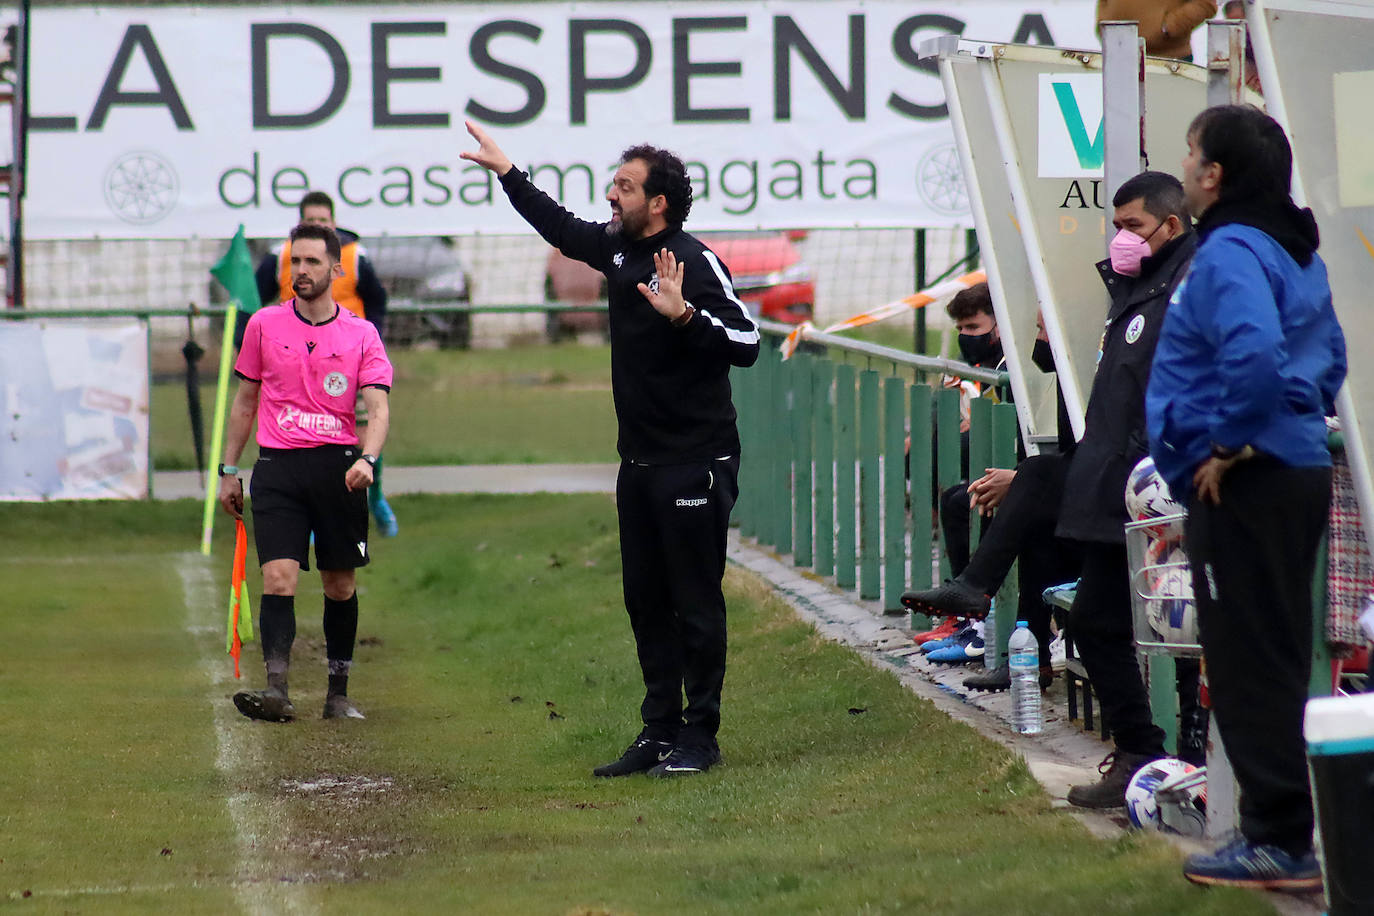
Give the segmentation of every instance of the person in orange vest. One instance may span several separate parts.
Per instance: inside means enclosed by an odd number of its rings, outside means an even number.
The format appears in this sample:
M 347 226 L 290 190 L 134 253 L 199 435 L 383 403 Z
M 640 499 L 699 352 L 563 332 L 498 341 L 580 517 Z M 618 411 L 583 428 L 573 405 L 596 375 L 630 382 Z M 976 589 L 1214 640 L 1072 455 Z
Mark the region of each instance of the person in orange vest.
M 343 274 L 334 278 L 331 292 L 335 302 L 373 324 L 380 335 L 384 335 L 387 304 L 387 294 L 361 245 L 357 233 L 336 227 L 333 201 L 326 192 L 312 190 L 304 196 L 299 205 L 300 223 L 325 226 L 335 231 L 342 244 L 340 264 Z M 291 283 L 290 244 L 288 240 L 264 257 L 255 274 L 261 301 L 265 304 L 289 301 L 295 296 Z M 380 455 L 374 469 L 374 480 L 368 491 L 369 507 L 383 537 L 393 537 L 399 532 L 398 522 L 382 491 L 382 461 Z M 358 422 L 366 424 L 366 414 L 359 403 Z

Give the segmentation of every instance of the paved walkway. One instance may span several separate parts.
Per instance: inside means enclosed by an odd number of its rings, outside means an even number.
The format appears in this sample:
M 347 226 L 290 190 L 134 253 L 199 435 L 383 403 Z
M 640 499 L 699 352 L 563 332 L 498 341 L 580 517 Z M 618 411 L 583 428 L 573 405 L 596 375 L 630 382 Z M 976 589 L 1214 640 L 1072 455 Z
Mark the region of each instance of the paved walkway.
M 963 689 L 962 679 L 980 668 L 932 664 L 914 646 L 906 616 L 885 616 L 879 601 L 864 601 L 790 565 L 790 557 L 781 557 L 744 539 L 732 528 L 728 550 L 730 560 L 766 580 L 799 616 L 815 625 L 822 635 L 848 646 L 872 664 L 893 672 L 908 689 L 953 717 L 1023 757 L 1056 805 L 1069 810 L 1096 835 L 1112 838 L 1128 826 L 1122 809 L 1100 812 L 1072 808 L 1064 798 L 1070 785 L 1096 780 L 1097 764 L 1112 747 L 1067 719 L 1065 681 L 1059 677 L 1044 696 L 1045 728 L 1039 736 L 1023 736 L 1013 730 L 1009 692 L 983 693 Z M 618 465 L 569 465 L 509 465 L 385 468 L 386 491 L 390 495 L 417 493 L 613 493 Z M 157 499 L 203 498 L 204 491 L 199 472 L 156 472 L 153 491 Z M 1320 896 L 1302 897 L 1270 893 L 1275 910 L 1288 916 L 1313 916 L 1321 912 Z M 1204 848 L 1200 842 L 1177 836 L 1167 838 L 1188 852 Z
M 551 492 L 562 493 L 613 492 L 618 464 L 529 464 L 525 465 L 491 465 L 386 467 L 384 472 L 385 490 L 388 495 L 420 493 L 520 493 Z M 203 498 L 205 493 L 204 477 L 197 471 L 171 471 L 154 473 L 153 492 L 156 499 Z M 245 487 L 251 478 L 251 472 L 244 471 Z

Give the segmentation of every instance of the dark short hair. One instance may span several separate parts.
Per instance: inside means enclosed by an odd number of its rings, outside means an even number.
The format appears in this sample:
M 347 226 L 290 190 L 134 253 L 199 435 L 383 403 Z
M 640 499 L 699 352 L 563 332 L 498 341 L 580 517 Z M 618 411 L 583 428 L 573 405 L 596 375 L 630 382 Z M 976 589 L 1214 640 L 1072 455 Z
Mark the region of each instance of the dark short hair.
M 643 161 L 648 168 L 648 176 L 643 185 L 647 199 L 663 194 L 667 202 L 665 219 L 670 225 L 679 226 L 686 222 L 692 205 L 693 195 L 690 179 L 682 159 L 672 152 L 646 144 L 640 144 L 627 148 L 621 155 L 621 163 L 637 159 Z
M 1292 154 L 1289 142 L 1280 125 L 1264 112 L 1250 105 L 1224 105 L 1206 109 L 1194 117 L 1186 135 L 1197 147 L 1204 163 L 1218 163 L 1222 168 L 1219 199 L 1227 200 L 1260 196 L 1291 195 Z
M 1162 222 L 1171 215 L 1177 216 L 1185 228 L 1192 226 L 1186 198 L 1181 182 L 1173 175 L 1157 171 L 1144 171 L 1132 177 L 1122 184 L 1115 194 L 1112 201 L 1114 207 L 1119 207 L 1141 198 L 1145 210 Z
M 341 244 L 337 233 L 328 227 L 315 224 L 302 223 L 293 228 L 289 237 L 292 244 L 301 239 L 316 239 L 324 242 L 328 256 L 335 262 L 341 261 Z
M 962 321 L 981 313 L 995 315 L 989 286 L 987 282 L 982 282 L 962 290 L 953 297 L 946 307 L 947 314 L 954 321 Z
M 309 191 L 301 200 L 299 206 L 299 214 L 303 219 L 306 207 L 311 206 L 324 206 L 329 210 L 331 218 L 334 216 L 334 205 L 331 197 L 326 193 L 322 191 Z

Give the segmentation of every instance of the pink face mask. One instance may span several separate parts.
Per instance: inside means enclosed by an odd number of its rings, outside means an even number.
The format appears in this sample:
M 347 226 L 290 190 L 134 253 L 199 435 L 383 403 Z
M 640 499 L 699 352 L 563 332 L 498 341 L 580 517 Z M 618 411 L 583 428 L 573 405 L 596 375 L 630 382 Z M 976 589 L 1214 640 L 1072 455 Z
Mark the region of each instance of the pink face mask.
M 1151 255 L 1151 250 L 1148 241 L 1159 229 L 1163 225 L 1162 221 L 1147 237 L 1143 238 L 1126 229 L 1121 229 L 1113 238 L 1109 244 L 1109 255 L 1112 268 L 1116 273 L 1126 276 L 1137 277 L 1141 272 L 1143 259 Z

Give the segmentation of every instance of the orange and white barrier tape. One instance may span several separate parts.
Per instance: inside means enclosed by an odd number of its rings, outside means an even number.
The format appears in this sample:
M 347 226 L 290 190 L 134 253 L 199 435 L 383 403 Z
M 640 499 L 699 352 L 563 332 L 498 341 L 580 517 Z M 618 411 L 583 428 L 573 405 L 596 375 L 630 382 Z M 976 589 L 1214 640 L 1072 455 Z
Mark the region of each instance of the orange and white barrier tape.
M 879 306 L 839 322 L 823 329 L 822 333 L 829 333 L 868 325 L 927 305 L 980 283 L 987 282 L 985 271 L 975 271 L 959 277 L 943 281 L 927 289 Z M 796 327 L 781 343 L 780 348 L 784 360 L 789 359 L 809 331 L 815 331 L 814 325 L 806 320 Z

